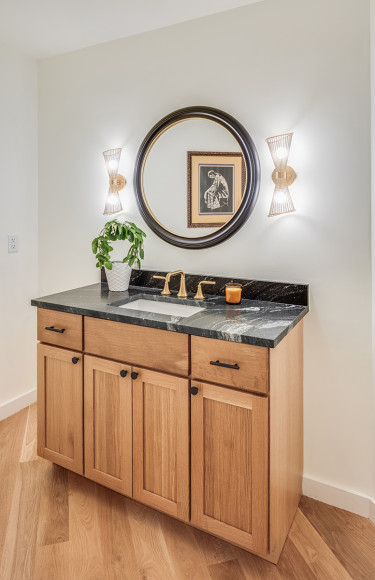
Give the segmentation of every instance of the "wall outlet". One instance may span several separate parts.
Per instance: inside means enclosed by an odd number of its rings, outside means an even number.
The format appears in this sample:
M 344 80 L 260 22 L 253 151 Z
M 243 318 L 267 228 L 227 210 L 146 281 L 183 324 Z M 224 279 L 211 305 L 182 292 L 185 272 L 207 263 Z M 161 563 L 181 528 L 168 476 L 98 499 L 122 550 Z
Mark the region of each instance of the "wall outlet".
M 11 234 L 9 235 L 8 236 L 8 253 L 11 253 L 18 252 L 18 236 L 15 234 Z

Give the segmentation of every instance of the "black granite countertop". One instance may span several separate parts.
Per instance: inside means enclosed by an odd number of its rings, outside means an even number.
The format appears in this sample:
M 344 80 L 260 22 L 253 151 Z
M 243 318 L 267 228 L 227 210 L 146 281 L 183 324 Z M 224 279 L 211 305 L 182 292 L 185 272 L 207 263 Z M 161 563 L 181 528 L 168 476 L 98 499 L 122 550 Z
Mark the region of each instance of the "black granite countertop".
M 128 292 L 109 292 L 107 284 L 97 284 L 83 287 L 32 300 L 32 305 L 39 307 L 98 318 L 156 328 L 170 331 L 272 348 L 276 346 L 308 312 L 308 304 L 289 304 L 281 302 L 244 298 L 240 305 L 227 305 L 224 296 L 210 294 L 202 301 L 195 301 L 192 296 L 186 299 L 178 299 L 175 293 L 170 297 L 162 297 L 158 289 L 131 285 Z M 204 309 L 190 316 L 185 317 L 118 308 L 119 305 L 137 300 L 144 299 L 155 301 L 190 305 Z

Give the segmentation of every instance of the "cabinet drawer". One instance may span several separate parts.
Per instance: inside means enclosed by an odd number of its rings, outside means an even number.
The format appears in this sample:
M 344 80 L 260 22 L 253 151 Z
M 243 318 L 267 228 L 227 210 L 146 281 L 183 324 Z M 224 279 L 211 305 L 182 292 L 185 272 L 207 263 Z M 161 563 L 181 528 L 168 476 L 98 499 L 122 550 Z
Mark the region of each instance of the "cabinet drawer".
M 249 391 L 268 393 L 268 359 L 269 353 L 267 348 L 219 340 L 192 336 L 191 341 L 192 373 L 193 378 L 219 383 Z
M 136 365 L 182 375 L 188 375 L 189 366 L 188 351 L 188 335 L 118 322 L 85 317 L 84 327 L 85 331 L 85 352 Z
M 40 342 L 47 343 L 77 350 L 83 350 L 83 317 L 80 315 L 45 309 L 38 308 L 37 327 L 37 337 Z

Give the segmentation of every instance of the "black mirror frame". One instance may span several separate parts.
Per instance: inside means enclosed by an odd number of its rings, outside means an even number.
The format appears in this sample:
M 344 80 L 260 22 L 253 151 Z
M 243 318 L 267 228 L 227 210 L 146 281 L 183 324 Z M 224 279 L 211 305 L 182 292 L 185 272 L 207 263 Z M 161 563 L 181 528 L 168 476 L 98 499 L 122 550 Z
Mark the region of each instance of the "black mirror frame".
M 230 115 L 218 109 L 202 106 L 193 106 L 179 109 L 162 118 L 147 134 L 140 147 L 137 155 L 134 173 L 134 187 L 137 204 L 142 217 L 153 232 L 165 241 L 175 246 L 188 249 L 204 249 L 221 243 L 230 237 L 242 227 L 254 209 L 259 194 L 260 182 L 260 164 L 256 148 L 248 132 L 237 120 Z M 142 191 L 142 179 L 143 167 L 151 144 L 170 126 L 180 121 L 187 120 L 192 118 L 204 118 L 215 122 L 221 125 L 232 134 L 239 144 L 244 157 L 247 178 L 245 192 L 239 209 L 230 221 L 214 233 L 200 237 L 192 238 L 177 235 L 162 227 L 149 210 Z

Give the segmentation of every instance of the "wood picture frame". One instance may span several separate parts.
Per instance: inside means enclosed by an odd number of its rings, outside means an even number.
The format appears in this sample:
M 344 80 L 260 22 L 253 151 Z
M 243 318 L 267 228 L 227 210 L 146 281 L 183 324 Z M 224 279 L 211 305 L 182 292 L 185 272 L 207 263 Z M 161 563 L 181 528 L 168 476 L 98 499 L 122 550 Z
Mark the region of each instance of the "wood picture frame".
M 223 152 L 187 151 L 187 222 L 188 228 L 210 227 L 215 228 L 224 226 L 235 215 L 242 201 L 246 182 L 246 173 L 243 155 L 239 152 Z

